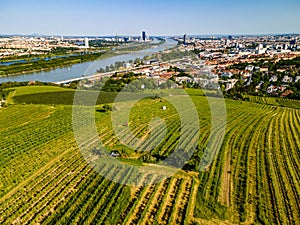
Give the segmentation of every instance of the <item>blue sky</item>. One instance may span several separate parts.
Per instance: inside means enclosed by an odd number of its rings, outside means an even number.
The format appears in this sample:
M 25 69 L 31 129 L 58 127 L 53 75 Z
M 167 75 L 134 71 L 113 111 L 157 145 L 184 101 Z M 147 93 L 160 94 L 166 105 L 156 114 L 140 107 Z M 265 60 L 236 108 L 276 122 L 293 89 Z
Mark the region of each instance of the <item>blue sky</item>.
M 114 35 L 117 33 L 120 35 L 139 35 L 142 30 L 146 30 L 149 35 L 182 35 L 183 33 L 192 34 L 253 34 L 276 33 L 300 33 L 300 0 L 287 0 L 283 1 L 273 0 L 212 0 L 208 1 L 196 0 L 149 0 L 145 1 L 141 0 L 87 0 L 83 1 L 75 0 L 54 0 L 50 1 L 32 0 L 0 0 L 0 34 L 30 34 L 35 33 L 51 35 Z

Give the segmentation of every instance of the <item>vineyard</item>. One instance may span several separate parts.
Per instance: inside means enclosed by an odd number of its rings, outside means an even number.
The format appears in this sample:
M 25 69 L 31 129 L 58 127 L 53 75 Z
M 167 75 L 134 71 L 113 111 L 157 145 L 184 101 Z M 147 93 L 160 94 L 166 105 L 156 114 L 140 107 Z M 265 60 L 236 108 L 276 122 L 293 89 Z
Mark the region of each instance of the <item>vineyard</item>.
M 263 104 L 279 106 L 291 108 L 300 109 L 300 102 L 299 100 L 295 100 L 283 98 L 267 97 L 255 96 L 245 95 L 245 97 L 248 97 L 251 102 L 259 103 Z
M 131 176 L 130 168 L 103 163 L 100 170 L 115 178 L 115 182 L 105 178 L 96 172 L 84 159 L 77 145 L 72 128 L 72 101 L 75 91 L 58 87 L 20 87 L 11 92 L 9 106 L 0 110 L 0 158 L 1 162 L 0 173 L 0 224 L 150 224 L 300 224 L 300 113 L 296 101 L 268 99 L 254 97 L 249 101 L 226 100 L 227 116 L 225 137 L 220 150 L 211 165 L 204 171 L 198 171 L 197 166 L 210 137 L 211 115 L 207 98 L 196 90 L 187 90 L 196 106 L 199 117 L 200 135 L 195 153 L 184 169 L 169 177 L 165 177 L 154 170 L 173 171 L 173 168 L 153 164 L 169 156 L 179 143 L 180 129 L 179 117 L 175 108 L 162 98 L 148 98 L 137 102 L 131 111 L 128 125 L 133 133 L 142 140 L 139 146 L 143 148 L 155 144 L 154 148 L 147 154 L 125 147 L 118 138 L 122 137 L 128 143 L 133 143 L 128 133 L 120 133 L 117 138 L 110 121 L 112 112 L 97 110 L 102 108 L 103 104 L 109 104 L 116 97 L 109 93 L 97 102 L 95 120 L 100 138 L 109 151 L 118 150 L 122 156 L 121 160 L 131 165 L 147 165 L 154 171 Z M 148 125 L 153 117 L 162 118 L 168 128 L 162 142 L 155 143 L 161 133 L 149 137 Z M 136 181 L 133 186 L 119 184 L 129 179 Z M 162 106 L 166 106 L 168 110 L 161 110 Z

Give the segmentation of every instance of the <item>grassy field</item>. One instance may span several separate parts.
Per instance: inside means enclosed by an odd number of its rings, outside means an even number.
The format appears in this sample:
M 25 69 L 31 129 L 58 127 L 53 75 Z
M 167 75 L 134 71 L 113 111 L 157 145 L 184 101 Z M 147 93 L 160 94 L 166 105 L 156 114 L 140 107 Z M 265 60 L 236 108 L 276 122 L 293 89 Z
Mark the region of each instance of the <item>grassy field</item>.
M 225 138 L 220 151 L 210 167 L 200 173 L 196 170 L 197 164 L 209 139 L 211 114 L 207 99 L 198 90 L 187 90 L 195 104 L 199 116 L 200 136 L 197 146 L 197 151 L 189 163 L 188 169 L 178 171 L 174 176 L 161 180 L 160 174 L 148 172 L 141 177 L 137 177 L 135 186 L 122 185 L 104 178 L 93 170 L 80 153 L 72 129 L 72 109 L 74 90 L 57 87 L 18 87 L 10 94 L 8 107 L 0 109 L 0 158 L 1 162 L 0 173 L 0 224 L 7 224 L 227 224 L 300 224 L 300 113 L 294 101 L 284 100 L 285 107 L 274 99 L 263 99 L 248 101 L 226 100 L 227 114 L 227 125 Z M 149 135 L 148 125 L 152 118 L 161 117 L 167 125 L 167 132 L 162 142 L 148 153 L 155 161 L 167 157 L 175 148 L 178 143 L 180 134 L 180 124 L 178 115 L 174 107 L 164 100 L 147 98 L 136 103 L 130 114 L 129 125 L 133 133 L 144 140 L 142 146 L 150 145 L 157 137 Z M 102 93 L 97 101 L 95 120 L 100 138 L 109 150 L 118 149 L 129 164 L 148 165 L 155 171 L 156 166 L 142 161 L 143 153 L 124 147 L 113 131 L 110 121 L 112 112 L 97 110 L 112 102 L 116 95 L 112 93 Z M 136 178 L 129 177 L 130 171 L 103 163 L 100 168 L 120 182 Z M 124 133 L 121 138 L 130 141 L 128 134 Z M 163 105 L 168 106 L 166 111 L 160 110 Z M 84 94 L 95 96 L 94 92 Z M 167 171 L 172 168 L 160 168 Z

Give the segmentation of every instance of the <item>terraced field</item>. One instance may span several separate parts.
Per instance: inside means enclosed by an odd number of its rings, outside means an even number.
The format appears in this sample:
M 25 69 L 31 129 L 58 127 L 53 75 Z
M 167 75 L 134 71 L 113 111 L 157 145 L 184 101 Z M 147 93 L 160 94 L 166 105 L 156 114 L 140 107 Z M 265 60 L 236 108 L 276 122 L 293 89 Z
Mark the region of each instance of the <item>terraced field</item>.
M 0 185 L 0 224 L 7 224 L 227 224 L 300 224 L 300 111 L 295 107 L 284 107 L 259 103 L 226 100 L 227 114 L 227 122 L 226 134 L 221 149 L 210 166 L 199 172 L 197 166 L 210 137 L 210 124 L 211 116 L 207 99 L 194 90 L 188 90 L 199 114 L 200 135 L 196 152 L 185 168 L 170 177 L 163 177 L 156 170 L 170 171 L 174 169 L 143 162 L 144 153 L 123 146 L 119 138 L 129 143 L 136 144 L 127 133 L 115 134 L 110 121 L 111 112 L 95 111 L 98 135 L 109 150 L 118 150 L 122 155 L 122 160 L 130 165 L 147 165 L 154 170 L 146 173 L 132 175 L 130 167 L 114 166 L 108 163 L 101 164 L 100 169 L 119 182 L 113 182 L 96 173 L 83 157 L 76 143 L 72 129 L 72 106 L 64 103 L 63 99 L 56 99 L 59 92 L 71 92 L 64 99 L 69 103 L 73 97 L 72 91 L 55 87 L 22 87 L 11 93 L 14 103 L 0 110 L 0 158 L 1 162 Z M 148 155 L 151 159 L 159 161 L 174 151 L 179 141 L 180 131 L 179 117 L 175 109 L 162 99 L 145 99 L 138 102 L 132 110 L 128 124 L 132 132 L 143 140 L 139 146 L 144 147 L 156 142 L 159 136 L 149 136 L 148 125 L 152 117 L 161 117 L 165 122 L 168 129 L 164 138 Z M 132 186 L 118 184 L 130 179 L 136 183 Z M 168 106 L 166 111 L 160 110 L 163 105 Z M 298 104 L 293 101 L 285 104 Z M 99 104 L 96 109 L 103 107 Z

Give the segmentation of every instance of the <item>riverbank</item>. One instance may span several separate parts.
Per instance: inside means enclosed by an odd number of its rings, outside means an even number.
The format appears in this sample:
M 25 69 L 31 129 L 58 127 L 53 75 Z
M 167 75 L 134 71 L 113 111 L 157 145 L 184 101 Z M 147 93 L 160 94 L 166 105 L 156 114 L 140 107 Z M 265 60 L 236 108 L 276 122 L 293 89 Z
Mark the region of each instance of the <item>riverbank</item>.
M 168 49 L 170 49 L 177 45 L 177 41 L 171 39 L 167 39 L 163 42 L 151 43 L 140 43 L 137 48 L 133 46 L 122 46 L 122 48 L 118 48 L 107 51 L 99 57 L 92 61 L 88 61 L 65 66 L 53 64 L 51 68 L 45 69 L 38 68 L 29 72 L 21 72 L 8 75 L 0 76 L 0 83 L 7 82 L 23 82 L 30 81 L 51 82 L 53 83 L 65 80 L 73 79 L 78 78 L 84 76 L 90 76 L 97 73 L 100 68 L 104 69 L 108 66 L 113 65 L 117 62 L 127 62 L 131 60 L 133 61 L 136 59 L 142 59 L 144 56 L 159 52 Z M 140 48 L 143 47 L 143 50 Z
M 42 59 L 38 61 L 34 62 L 28 62 L 18 63 L 8 66 L 0 66 L 0 77 L 7 76 L 11 76 L 23 74 L 27 73 L 54 69 L 54 68 L 67 67 L 74 64 L 86 62 L 95 60 L 105 53 L 106 52 L 101 52 L 103 53 L 96 53 L 84 54 L 76 56 L 71 56 L 64 58 L 56 58 L 49 60 Z
M 17 63 L 7 66 L 0 66 L 0 77 L 16 76 L 31 73 L 46 71 L 52 70 L 52 69 L 68 67 L 72 65 L 87 62 L 91 62 L 97 59 L 104 59 L 122 54 L 126 54 L 126 52 L 138 51 L 146 49 L 153 47 L 158 46 L 164 43 L 166 41 L 161 41 L 157 43 L 151 43 L 136 45 L 117 48 L 113 50 L 105 52 L 97 53 L 91 53 L 73 56 L 68 56 L 64 58 L 55 58 L 50 60 L 46 60 L 42 58 L 38 61 L 29 61 Z

